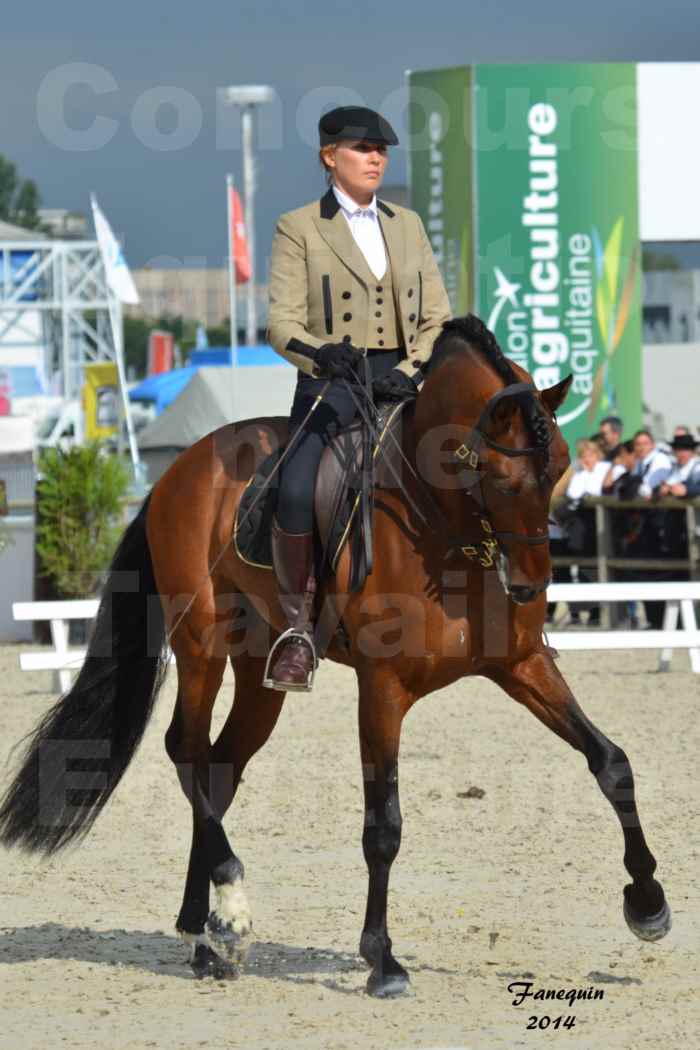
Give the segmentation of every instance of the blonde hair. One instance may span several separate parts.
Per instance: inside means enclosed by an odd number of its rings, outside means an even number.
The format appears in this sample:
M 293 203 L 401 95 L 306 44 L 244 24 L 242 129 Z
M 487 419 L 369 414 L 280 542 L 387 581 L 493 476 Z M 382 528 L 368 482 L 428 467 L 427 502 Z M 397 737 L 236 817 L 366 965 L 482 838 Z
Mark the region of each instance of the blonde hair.
M 576 442 L 576 451 L 578 456 L 581 457 L 584 452 L 594 452 L 599 460 L 603 460 L 603 452 L 600 447 L 600 446 L 596 441 L 584 439 Z
M 333 178 L 333 169 L 326 163 L 325 154 L 329 152 L 335 152 L 336 147 L 336 143 L 329 143 L 319 149 L 319 161 L 324 171 L 327 184 L 331 185 Z

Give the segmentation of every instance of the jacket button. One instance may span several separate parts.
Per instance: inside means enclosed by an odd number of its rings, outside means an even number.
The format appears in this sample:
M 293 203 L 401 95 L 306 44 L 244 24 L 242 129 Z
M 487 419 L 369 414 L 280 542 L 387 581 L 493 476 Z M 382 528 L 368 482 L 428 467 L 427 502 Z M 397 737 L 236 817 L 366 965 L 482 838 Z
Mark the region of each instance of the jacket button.
M 348 291 L 344 291 L 342 294 L 342 298 L 346 300 L 350 299 L 352 294 Z
M 382 305 L 383 303 L 383 299 L 381 298 L 377 298 L 376 303 L 378 305 Z
M 381 311 L 376 311 L 375 313 L 375 317 L 380 318 L 382 315 Z
M 384 345 L 384 341 L 380 339 L 378 342 L 378 345 L 381 347 L 385 346 Z
M 377 332 L 379 333 L 383 333 L 383 327 L 379 326 L 377 328 Z
M 342 341 L 345 343 L 350 343 L 351 341 L 351 334 L 347 334 L 342 337 Z
M 345 322 L 349 322 L 352 318 L 352 314 L 348 312 L 345 312 L 343 316 L 343 321 Z
M 376 286 L 376 291 L 377 293 L 381 293 L 383 290 L 383 286 L 379 285 L 380 286 Z
M 409 321 L 413 323 L 416 319 L 416 317 L 415 313 L 412 313 L 409 317 Z
M 411 298 L 413 294 L 413 290 L 412 288 L 408 290 L 407 295 L 410 299 Z

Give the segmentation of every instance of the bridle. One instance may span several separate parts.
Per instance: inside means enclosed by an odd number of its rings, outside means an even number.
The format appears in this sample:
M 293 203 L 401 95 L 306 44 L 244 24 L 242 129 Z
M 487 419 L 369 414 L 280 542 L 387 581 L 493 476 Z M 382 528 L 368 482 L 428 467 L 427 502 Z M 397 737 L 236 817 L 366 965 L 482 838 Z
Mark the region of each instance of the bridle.
M 439 530 L 417 506 L 389 461 L 385 460 L 414 512 L 430 531 L 443 533 L 449 543 L 444 558 L 449 558 L 458 553 L 488 569 L 494 566 L 495 558 L 502 541 L 520 542 L 530 546 L 540 546 L 548 541 L 548 534 L 535 535 L 498 530 L 493 527 L 483 490 L 483 472 L 478 469 L 486 446 L 512 458 L 522 456 L 547 456 L 555 431 L 548 427 L 546 444 L 517 449 L 502 445 L 491 438 L 484 430 L 497 404 L 506 397 L 532 395 L 535 389 L 529 383 L 512 383 L 498 391 L 488 400 L 468 437 L 453 453 L 453 462 L 467 466 L 475 475 L 470 484 L 464 486 L 464 493 L 476 501 L 479 507 L 471 512 L 478 520 L 483 537 L 475 543 L 468 536 L 451 534 L 449 522 L 441 508 L 406 456 L 391 429 L 386 430 L 400 455 L 417 483 L 433 517 L 438 519 L 443 527 Z M 365 407 L 355 395 L 352 384 L 347 384 L 360 414 L 377 442 L 376 429 L 365 411 Z
M 548 542 L 548 532 L 543 535 L 498 530 L 493 527 L 483 489 L 484 472 L 478 469 L 486 446 L 512 458 L 523 456 L 537 456 L 548 457 L 550 445 L 554 437 L 555 430 L 548 428 L 546 444 L 517 449 L 498 443 L 485 432 L 484 428 L 490 421 L 493 410 L 503 398 L 533 395 L 533 388 L 530 384 L 521 382 L 508 385 L 495 393 L 486 404 L 470 433 L 468 442 L 463 443 L 453 452 L 454 461 L 465 465 L 476 475 L 471 484 L 465 486 L 465 492 L 477 502 L 479 509 L 471 512 L 478 519 L 483 536 L 477 543 L 462 544 L 459 536 L 453 543 L 451 551 L 458 547 L 467 558 L 476 560 L 485 568 L 492 567 L 501 541 L 519 542 L 531 546 L 538 546 Z

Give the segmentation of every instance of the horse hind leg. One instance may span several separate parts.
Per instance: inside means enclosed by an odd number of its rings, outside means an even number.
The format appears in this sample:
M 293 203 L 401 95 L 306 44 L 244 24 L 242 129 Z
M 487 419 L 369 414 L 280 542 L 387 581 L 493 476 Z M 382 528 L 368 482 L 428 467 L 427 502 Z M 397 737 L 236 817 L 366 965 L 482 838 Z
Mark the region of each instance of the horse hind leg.
M 624 864 L 633 881 L 624 888 L 624 917 L 632 932 L 641 939 L 651 941 L 661 939 L 671 928 L 671 913 L 661 884 L 653 878 L 657 864 L 646 842 L 637 810 L 632 769 L 624 750 L 611 741 L 586 717 L 548 654 L 536 653 L 511 669 L 491 671 L 491 676 L 508 694 L 526 706 L 546 725 L 572 746 L 584 754 L 601 790 L 613 807 L 622 828 L 624 840 Z
M 223 677 L 227 650 L 215 642 L 206 646 L 198 639 L 210 637 L 206 617 L 198 617 L 198 621 L 180 627 L 172 640 L 178 668 L 178 698 L 172 721 L 166 736 L 166 749 L 175 766 L 180 784 L 192 807 L 193 831 L 188 870 L 183 899 L 176 926 L 179 933 L 192 949 L 191 963 L 196 976 L 234 976 L 245 956 L 251 926 L 250 915 L 234 927 L 229 923 L 226 887 L 238 887 L 242 882 L 242 865 L 231 849 L 221 822 L 222 814 L 216 811 L 210 798 L 211 748 L 209 736 L 213 706 Z M 217 889 L 217 907 L 209 913 L 210 880 Z M 242 914 L 242 902 L 239 898 L 235 907 Z
M 212 805 L 219 821 L 233 801 L 248 761 L 266 742 L 273 730 L 282 708 L 285 694 L 278 691 L 273 694 L 262 686 L 266 658 L 244 654 L 231 658 L 235 676 L 234 703 L 211 751 L 210 780 Z M 206 924 L 208 942 L 218 955 L 238 966 L 243 961 L 252 932 L 252 921 L 244 886 L 244 867 L 234 856 L 235 862 L 213 869 L 212 876 L 217 902 Z

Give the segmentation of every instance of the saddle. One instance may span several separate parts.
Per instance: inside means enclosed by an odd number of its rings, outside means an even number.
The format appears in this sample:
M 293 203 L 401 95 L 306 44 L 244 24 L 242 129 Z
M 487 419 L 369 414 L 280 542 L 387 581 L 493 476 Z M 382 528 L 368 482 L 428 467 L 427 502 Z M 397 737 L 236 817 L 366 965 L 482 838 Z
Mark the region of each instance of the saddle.
M 315 520 L 322 560 L 317 569 L 320 582 L 335 573 L 341 552 L 347 544 L 351 543 L 351 563 L 350 590 L 361 589 L 371 567 L 367 562 L 367 537 L 363 534 L 368 525 L 358 513 L 361 501 L 365 443 L 363 420 L 357 420 L 338 434 L 324 451 L 317 473 L 314 502 Z M 268 455 L 248 481 L 236 514 L 233 538 L 237 555 L 250 566 L 272 570 L 271 525 L 276 503 L 277 489 L 274 477 L 264 492 L 270 477 L 284 452 L 284 444 Z M 381 404 L 377 425 L 378 440 L 372 450 L 371 476 L 374 488 L 395 488 L 402 471 L 398 449 L 400 445 L 400 417 L 408 402 Z

